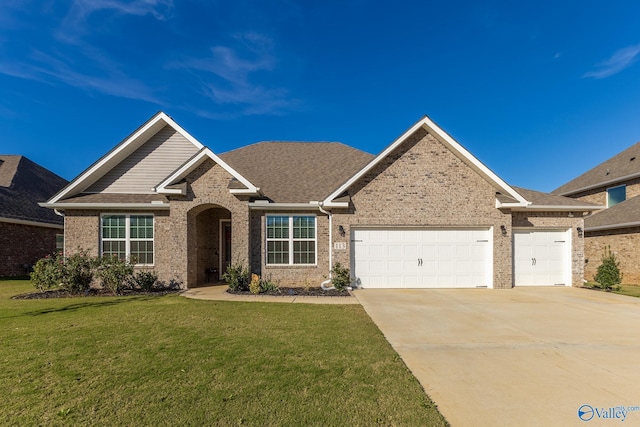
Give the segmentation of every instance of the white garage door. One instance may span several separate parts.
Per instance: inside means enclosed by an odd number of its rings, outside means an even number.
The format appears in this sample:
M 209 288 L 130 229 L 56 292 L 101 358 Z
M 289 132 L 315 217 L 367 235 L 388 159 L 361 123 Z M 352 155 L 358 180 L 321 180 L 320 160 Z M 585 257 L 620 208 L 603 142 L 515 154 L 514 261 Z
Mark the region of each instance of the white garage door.
M 388 229 L 354 229 L 352 233 L 352 268 L 354 277 L 359 278 L 361 286 L 368 288 L 463 288 L 492 286 L 492 241 L 490 229 L 404 229 L 390 228 Z
M 570 285 L 570 236 L 567 230 L 526 231 L 517 229 L 514 233 L 514 278 L 516 286 L 537 286 Z

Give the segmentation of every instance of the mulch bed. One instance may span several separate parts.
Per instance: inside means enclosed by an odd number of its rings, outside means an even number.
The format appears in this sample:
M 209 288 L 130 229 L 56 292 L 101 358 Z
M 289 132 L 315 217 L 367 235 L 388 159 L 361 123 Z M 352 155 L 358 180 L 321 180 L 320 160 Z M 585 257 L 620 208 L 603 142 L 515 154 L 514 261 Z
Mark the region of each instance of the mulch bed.
M 329 297 L 348 297 L 352 295 L 346 290 L 324 290 L 319 287 L 312 287 L 308 288 L 298 287 L 280 287 L 278 291 L 271 291 L 258 294 L 257 295 L 280 296 L 300 296 Z M 226 292 L 237 295 L 256 295 L 251 293 L 248 291 L 233 291 L 229 289 Z
M 128 290 L 117 294 L 97 289 L 92 289 L 84 293 L 73 293 L 62 290 L 50 290 L 19 295 L 12 297 L 12 299 L 39 299 L 62 298 L 92 297 L 135 296 L 161 296 L 180 292 L 180 290 L 161 290 L 148 292 L 144 291 Z

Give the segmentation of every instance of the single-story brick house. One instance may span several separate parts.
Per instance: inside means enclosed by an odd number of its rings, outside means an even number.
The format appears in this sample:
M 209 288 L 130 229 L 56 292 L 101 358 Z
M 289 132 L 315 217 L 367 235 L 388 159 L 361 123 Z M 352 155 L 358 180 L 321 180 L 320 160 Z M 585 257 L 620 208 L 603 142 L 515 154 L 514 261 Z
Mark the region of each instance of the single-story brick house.
M 511 187 L 427 117 L 423 117 L 377 156 L 334 142 L 261 142 L 218 155 L 190 135 L 166 114 L 159 112 L 42 206 L 65 212 L 65 248 L 80 247 L 101 254 L 136 257 L 142 268 L 155 269 L 163 280 L 178 280 L 187 288 L 213 281 L 231 263 L 247 263 L 253 272 L 285 285 L 320 284 L 337 261 L 351 269 L 352 276 L 362 287 L 472 287 L 509 288 L 522 285 L 581 285 L 583 278 L 583 217 L 599 207 L 579 200 Z
M 624 283 L 640 283 L 640 141 L 622 152 L 603 162 L 553 191 L 553 193 L 604 206 L 607 208 L 585 218 L 585 279 L 593 280 L 605 249 L 609 248 L 619 259 Z
M 28 274 L 31 266 L 39 259 L 55 251 L 63 233 L 63 218 L 51 210 L 39 206 L 38 202 L 45 202 L 69 182 L 21 155 L 0 155 L 0 276 L 16 276 Z

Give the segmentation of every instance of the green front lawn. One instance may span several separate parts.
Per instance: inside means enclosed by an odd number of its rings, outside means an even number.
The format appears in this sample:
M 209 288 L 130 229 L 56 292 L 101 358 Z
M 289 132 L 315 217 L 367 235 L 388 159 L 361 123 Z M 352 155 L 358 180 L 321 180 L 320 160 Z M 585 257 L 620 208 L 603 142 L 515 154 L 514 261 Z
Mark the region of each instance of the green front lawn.
M 610 292 L 628 296 L 636 297 L 640 297 L 640 286 L 633 284 L 621 284 L 619 290 L 612 291 Z M 598 284 L 594 282 L 586 282 L 585 287 L 592 289 L 599 289 Z
M 447 425 L 417 381 L 360 306 L 225 302 L 191 300 L 175 295 L 156 297 L 94 297 L 47 300 L 12 300 L 9 296 L 34 291 L 29 281 L 0 280 L 0 425 L 146 425 L 363 426 L 386 425 L 424 426 Z

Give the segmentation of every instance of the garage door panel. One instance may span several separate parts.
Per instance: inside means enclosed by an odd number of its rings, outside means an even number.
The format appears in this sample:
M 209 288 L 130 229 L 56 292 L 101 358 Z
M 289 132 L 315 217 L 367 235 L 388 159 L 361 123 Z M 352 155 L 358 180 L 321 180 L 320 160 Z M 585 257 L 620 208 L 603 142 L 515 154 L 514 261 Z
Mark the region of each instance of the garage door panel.
M 366 230 L 354 229 L 353 261 L 352 268 L 355 276 L 359 278 L 363 287 L 403 287 L 407 288 L 422 287 L 463 287 L 490 286 L 492 249 L 489 229 L 392 229 Z M 372 246 L 376 249 L 366 249 Z M 380 246 L 386 247 L 386 252 Z
M 514 282 L 516 286 L 548 286 L 562 284 L 570 284 L 570 243 L 567 231 L 551 230 L 539 230 L 535 231 L 514 231 Z

